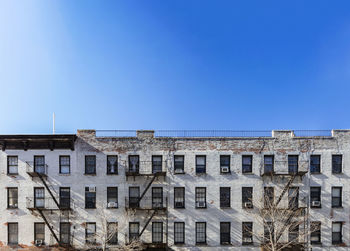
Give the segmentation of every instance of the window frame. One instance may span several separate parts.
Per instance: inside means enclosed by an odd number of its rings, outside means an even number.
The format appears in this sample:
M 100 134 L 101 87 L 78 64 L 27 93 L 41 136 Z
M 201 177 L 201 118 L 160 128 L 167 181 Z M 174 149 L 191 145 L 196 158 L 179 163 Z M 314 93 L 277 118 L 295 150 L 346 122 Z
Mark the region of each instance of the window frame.
M 331 207 L 334 208 L 342 208 L 342 199 L 343 187 L 339 186 L 332 186 L 331 191 Z M 333 196 L 333 191 L 337 189 L 339 189 L 340 195 L 339 197 Z M 339 203 L 335 205 L 334 200 L 338 198 L 339 199 Z
M 341 154 L 332 154 L 332 174 L 342 174 L 343 172 L 343 155 Z M 340 158 L 340 163 L 336 163 L 336 158 Z M 339 170 L 337 169 L 338 167 L 339 169 Z
M 321 172 L 321 155 L 319 154 L 312 154 L 314 155 L 310 155 L 310 174 L 320 174 Z M 313 163 L 312 159 L 314 158 L 318 158 L 318 163 Z M 316 171 L 312 168 L 315 167 L 316 169 Z
M 87 187 L 85 187 L 85 209 L 96 209 L 96 196 L 97 190 L 95 186 L 95 192 L 91 192 L 87 191 L 89 190 L 89 186 Z M 92 199 L 91 204 L 95 204 L 92 206 L 88 206 L 88 198 Z M 94 194 L 94 197 L 91 196 L 91 197 L 88 196 L 89 192 L 91 194 Z
M 70 187 L 60 187 L 59 190 L 59 202 L 60 208 L 66 209 L 70 209 L 71 207 L 71 194 Z M 63 196 L 63 193 L 68 191 L 69 196 Z M 67 191 L 63 191 L 63 190 L 67 190 Z
M 242 173 L 244 174 L 248 174 L 253 172 L 253 155 L 242 155 Z M 245 164 L 244 161 L 245 158 L 250 159 L 250 164 Z M 246 168 L 249 168 L 247 171 Z
M 139 202 L 140 194 L 140 187 L 138 186 L 130 186 L 128 190 L 129 190 L 129 198 L 128 196 L 129 202 L 128 200 L 129 204 L 128 206 L 131 208 L 139 208 L 140 206 L 140 200 Z M 138 195 L 137 197 L 131 196 L 131 190 L 134 189 L 135 189 L 135 191 L 137 190 Z
M 96 175 L 96 168 L 97 162 L 96 155 L 85 155 L 85 173 L 83 174 L 88 175 Z M 90 172 L 88 169 L 89 168 L 88 165 L 88 158 L 92 158 L 94 160 L 93 171 Z
M 196 222 L 195 227 L 195 237 L 196 245 L 206 245 L 207 243 L 207 226 L 206 222 Z M 199 237 L 198 235 L 200 234 L 204 234 L 204 241 L 199 241 Z M 202 225 L 204 226 L 204 231 L 200 232 L 199 231 L 199 226 Z
M 220 245 L 230 245 L 231 243 L 231 222 L 220 222 Z M 224 232 L 223 229 L 224 231 L 224 226 L 222 225 L 228 225 L 228 232 Z
M 206 174 L 206 155 L 196 155 L 195 158 L 196 170 L 196 174 Z M 204 158 L 204 165 L 199 165 L 198 163 L 198 159 L 200 158 Z
M 71 159 L 70 157 L 72 156 L 68 155 L 60 155 L 59 158 L 59 174 L 70 174 L 71 172 Z M 68 158 L 68 163 L 70 164 L 66 165 L 67 164 L 63 165 L 62 164 L 62 159 L 64 158 Z M 62 167 L 63 167 L 67 168 L 68 166 L 68 172 L 62 172 Z
M 289 155 L 288 156 L 288 173 L 291 174 L 298 173 L 299 169 L 299 155 L 293 154 Z
M 332 235 L 331 237 L 332 241 L 332 245 L 342 244 L 343 242 L 343 222 L 337 221 L 333 222 L 332 223 L 332 227 L 331 231 Z M 340 232 L 334 232 L 333 229 L 335 224 L 339 224 L 340 226 Z M 339 234 L 339 240 L 333 240 L 335 239 L 334 236 L 335 234 Z
M 7 209 L 17 209 L 18 207 L 18 187 L 7 187 Z M 17 192 L 16 196 L 12 197 L 10 197 L 10 190 L 17 190 Z M 13 199 L 13 197 L 16 202 L 17 203 L 13 203 L 16 205 L 11 206 L 10 203 L 10 199 Z
M 159 221 L 155 221 L 153 222 L 152 223 L 152 243 L 155 244 L 163 243 L 163 222 Z M 156 238 L 155 238 L 159 233 L 160 235 L 160 240 L 159 240 Z M 156 225 L 162 226 L 158 229 L 156 227 L 158 226 Z M 158 230 L 160 229 L 160 232 L 155 232 L 155 230 Z
M 131 242 L 133 240 L 139 240 L 140 227 L 140 223 L 138 222 L 129 222 L 129 242 Z M 136 225 L 137 227 L 138 232 L 137 233 L 135 232 L 136 233 L 131 233 L 131 228 L 130 226 L 132 225 Z M 132 234 L 135 235 L 136 238 L 131 239 L 131 236 Z
M 251 206 L 249 207 L 248 208 L 253 208 L 254 207 L 253 204 L 253 187 L 242 187 L 242 208 L 247 208 L 247 207 L 245 205 L 246 202 L 250 202 L 251 204 Z M 246 190 L 248 191 L 245 191 Z
M 43 222 L 34 222 L 34 242 L 38 240 L 38 241 L 42 241 L 44 245 L 45 241 L 45 223 Z M 40 225 L 43 226 L 43 233 L 38 233 L 37 229 L 38 231 L 38 228 L 36 227 Z M 39 235 L 42 234 L 43 236 L 43 238 L 38 238 L 37 234 L 38 235 Z
M 86 222 L 85 233 L 85 242 L 86 244 L 90 244 L 95 245 L 96 243 L 96 233 L 97 229 L 96 226 L 96 222 Z M 89 228 L 90 224 L 92 226 L 94 226 L 94 231 L 95 229 L 94 233 L 88 233 Z M 90 236 L 92 237 L 92 240 L 89 240 Z
M 185 208 L 185 187 L 174 187 L 174 208 Z M 176 202 L 181 202 L 183 203 L 183 206 L 182 207 L 178 206 L 176 206 Z M 178 191 L 179 189 L 179 193 L 182 194 L 182 197 L 177 197 L 177 192 L 175 191 Z M 182 198 L 182 201 L 181 200 Z
M 321 208 L 322 204 L 321 199 L 321 186 L 311 186 L 310 189 L 310 207 L 313 208 Z M 320 201 L 320 206 L 313 206 L 312 203 L 314 201 Z M 316 193 L 317 192 L 317 196 L 314 196 L 312 195 Z M 316 190 L 317 188 L 317 191 Z M 315 191 L 312 191 L 313 190 Z
M 108 241 L 107 239 L 108 245 L 118 245 L 119 240 L 118 239 L 118 222 L 107 222 L 107 232 L 109 237 L 110 235 L 110 227 L 111 225 L 115 225 L 116 229 L 116 230 L 113 235 L 113 237 L 111 237 Z
M 264 174 L 273 174 L 274 172 L 275 160 L 274 155 L 270 155 L 272 154 L 268 155 L 264 155 Z M 266 162 L 268 158 L 271 158 L 272 162 L 271 164 Z M 271 167 L 271 170 L 268 169 L 268 167 Z
M 316 244 L 321 244 L 321 221 L 311 221 L 310 224 L 310 226 L 313 226 L 314 224 L 316 230 L 311 231 L 310 236 L 310 241 L 311 245 Z M 318 239 L 318 241 L 313 241 L 312 239 L 313 237 L 317 237 Z M 313 227 L 311 227 L 312 230 Z
M 162 172 L 163 170 L 163 156 L 161 155 L 152 155 L 152 172 L 153 174 Z M 154 160 L 157 158 L 160 158 L 160 163 L 159 165 L 159 161 Z
M 267 205 L 268 207 L 267 203 L 269 203 L 269 205 L 274 204 L 275 202 L 275 197 L 274 199 L 275 193 L 275 187 L 271 186 L 265 186 L 264 189 L 263 193 L 264 193 L 263 197 L 264 201 L 264 208 L 268 208 Z M 267 197 L 268 199 L 270 201 L 267 201 Z
M 185 242 L 185 222 L 174 222 L 174 244 L 176 245 L 180 244 L 184 244 Z M 177 232 L 179 235 L 179 230 L 178 232 L 176 226 L 177 225 L 182 225 L 182 233 L 181 232 L 180 234 L 182 234 L 182 239 L 181 237 L 182 241 L 177 241 Z
M 118 166 L 119 168 L 118 161 L 118 155 L 107 155 L 106 158 L 107 175 L 118 175 Z M 111 158 L 116 158 L 116 160 L 114 165 L 111 165 L 109 159 Z M 114 172 L 111 171 L 112 167 L 113 166 L 114 166 Z
M 8 155 L 7 158 L 7 174 L 10 175 L 17 175 L 19 174 L 18 171 L 18 155 Z M 17 162 L 17 165 L 13 165 L 11 164 L 10 166 L 10 159 L 12 158 L 16 158 Z M 17 172 L 10 172 L 10 170 L 11 168 L 9 167 L 16 167 L 17 171 Z
M 60 242 L 65 245 L 69 245 L 71 241 L 71 223 L 69 222 L 60 222 Z M 68 243 L 66 243 L 62 240 L 64 240 L 63 235 L 67 235 L 68 239 Z M 62 226 L 68 226 L 68 233 L 61 231 L 65 228 Z
M 203 208 L 207 208 L 206 191 L 206 187 L 195 187 L 195 208 L 198 209 Z M 197 203 L 202 202 L 204 201 L 205 204 L 205 207 L 197 207 Z M 204 192 L 204 196 L 203 195 L 203 190 Z M 200 191 L 201 189 L 202 191 Z M 202 199 L 204 198 L 204 200 Z
M 231 155 L 220 155 L 220 174 L 230 174 L 231 172 Z M 229 171 L 228 173 L 222 172 L 222 167 L 228 167 Z M 228 163 L 226 164 L 224 164 L 224 159 L 226 158 L 228 159 Z
M 12 246 L 13 245 L 18 245 L 19 235 L 19 226 L 18 222 L 8 222 L 7 225 L 7 241 L 8 245 Z M 13 242 L 9 240 L 13 238 L 10 238 L 10 235 L 12 234 L 16 233 L 14 234 L 16 234 L 15 239 L 17 239 L 16 242 Z M 16 231 L 11 233 L 11 228 L 10 230 L 11 226 L 16 226 Z
M 119 207 L 118 202 L 118 187 L 114 186 L 112 187 L 108 186 L 106 191 L 107 193 L 107 208 L 117 208 Z M 110 207 L 108 206 L 109 202 L 113 202 L 117 203 L 117 207 Z M 108 191 L 110 190 L 115 190 L 113 191 Z M 115 195 L 115 197 L 114 197 L 111 195 Z M 116 201 L 113 201 L 114 200 Z
M 231 206 L 231 187 L 220 187 L 220 208 L 230 208 Z
M 138 155 L 128 155 L 128 171 L 133 173 L 137 173 L 138 174 L 140 170 L 140 156 Z M 133 158 L 137 158 L 137 162 L 135 166 L 136 169 L 134 170 L 130 167 L 132 167 L 131 163 L 131 159 Z
M 292 186 L 288 188 L 288 208 L 291 209 L 295 209 L 299 208 L 299 187 L 293 186 Z M 291 190 L 293 193 L 294 194 L 290 194 Z M 294 191 L 296 192 L 293 192 Z
M 242 222 L 242 245 L 252 245 L 253 243 L 253 233 L 252 235 L 253 229 L 253 222 Z M 244 239 L 246 238 L 250 238 L 251 240 L 251 242 L 245 242 Z
M 45 187 L 34 187 L 34 207 L 37 208 L 45 208 Z M 42 194 L 42 198 L 41 196 L 37 196 L 37 191 L 40 191 L 38 190 L 43 191 Z M 40 200 L 44 201 L 43 202 L 43 206 L 39 206 L 37 205 Z
M 185 156 L 183 155 L 174 155 L 174 173 L 177 174 L 183 174 L 185 173 L 184 170 Z M 176 158 L 182 158 L 182 161 L 176 161 Z M 179 172 L 175 170 L 180 170 L 180 172 Z

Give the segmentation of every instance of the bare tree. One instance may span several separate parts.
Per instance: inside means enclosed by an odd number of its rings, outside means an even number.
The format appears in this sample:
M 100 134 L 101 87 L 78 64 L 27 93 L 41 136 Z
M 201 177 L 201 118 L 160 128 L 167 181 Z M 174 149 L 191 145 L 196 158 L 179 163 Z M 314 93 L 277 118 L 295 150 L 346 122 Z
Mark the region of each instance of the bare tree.
M 96 223 L 101 225 L 96 229 L 95 233 L 87 237 L 87 246 L 89 250 L 98 250 L 107 251 L 105 250 L 114 251 L 140 251 L 144 249 L 144 245 L 141 241 L 136 239 L 129 242 L 121 243 L 118 240 L 118 232 L 126 233 L 128 228 L 129 219 L 135 214 L 135 211 L 130 211 L 125 213 L 121 219 L 117 222 L 109 221 L 110 217 L 106 213 L 106 209 L 101 207 L 97 209 L 96 217 L 97 217 Z
M 307 196 L 299 197 L 299 187 L 293 186 L 288 182 L 283 182 L 283 180 L 277 177 L 271 177 L 278 180 L 272 183 L 274 186 L 264 188 L 262 197 L 254 200 L 252 213 L 255 220 L 254 222 L 259 226 L 254 229 L 243 225 L 243 231 L 256 238 L 260 243 L 263 250 L 271 251 L 294 250 L 303 250 L 308 240 L 308 236 L 314 231 L 317 231 L 316 225 L 311 226 L 309 223 L 309 219 L 307 211 Z M 255 231 L 259 229 L 264 231 Z M 280 193 L 276 196 L 277 192 Z

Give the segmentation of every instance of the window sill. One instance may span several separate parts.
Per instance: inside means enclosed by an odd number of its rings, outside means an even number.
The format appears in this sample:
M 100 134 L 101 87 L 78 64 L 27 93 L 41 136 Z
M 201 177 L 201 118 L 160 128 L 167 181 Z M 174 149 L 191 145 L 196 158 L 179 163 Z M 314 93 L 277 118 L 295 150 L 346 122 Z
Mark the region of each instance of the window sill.
M 207 209 L 207 206 L 203 207 L 195 207 L 195 209 Z
M 314 209 L 318 209 L 323 207 L 321 206 L 310 206 L 310 208 Z
M 85 207 L 85 209 L 96 209 L 96 207 L 88 207 L 90 208 Z
M 96 176 L 96 173 L 84 173 L 84 175 L 91 176 Z
M 174 207 L 174 209 L 185 209 L 185 207 Z
M 72 174 L 68 173 L 59 173 L 59 176 L 70 176 Z
M 314 246 L 322 246 L 322 242 L 311 242 L 310 244 Z
M 335 209 L 343 209 L 343 206 L 333 206 L 330 208 Z
M 11 210 L 18 209 L 18 207 L 7 207 L 8 210 Z
M 174 245 L 181 246 L 185 245 L 185 243 L 184 242 L 178 243 L 174 242 Z
M 221 246 L 232 246 L 232 243 L 220 243 Z
M 220 206 L 220 209 L 231 209 L 231 206 Z
M 186 173 L 184 171 L 180 172 L 178 172 L 174 171 L 174 174 L 177 175 L 182 175 Z
M 255 173 L 251 172 L 242 172 L 243 175 L 253 175 Z
M 311 175 L 316 175 L 323 174 L 321 172 L 310 172 Z
M 19 173 L 7 173 L 8 176 L 15 176 L 19 175 Z
M 220 172 L 221 175 L 230 175 L 231 173 L 231 171 L 227 172 Z
M 243 242 L 242 245 L 245 246 L 249 246 L 254 245 L 254 242 Z
M 108 173 L 105 175 L 118 175 L 118 173 Z
M 208 246 L 208 244 L 206 243 L 196 243 L 196 246 Z
M 118 207 L 107 207 L 107 209 L 118 209 Z

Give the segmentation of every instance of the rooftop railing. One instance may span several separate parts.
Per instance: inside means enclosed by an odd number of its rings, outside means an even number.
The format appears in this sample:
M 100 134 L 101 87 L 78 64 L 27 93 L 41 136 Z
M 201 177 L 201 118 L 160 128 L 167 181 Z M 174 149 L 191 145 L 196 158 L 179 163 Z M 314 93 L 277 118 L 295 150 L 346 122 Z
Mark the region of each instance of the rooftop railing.
M 176 138 L 213 138 L 248 137 L 272 137 L 272 130 L 154 130 L 154 137 L 159 138 L 171 137 Z M 96 137 L 115 137 L 119 138 L 128 137 L 137 137 L 138 130 L 96 130 Z M 332 130 L 292 130 L 295 137 L 332 137 Z

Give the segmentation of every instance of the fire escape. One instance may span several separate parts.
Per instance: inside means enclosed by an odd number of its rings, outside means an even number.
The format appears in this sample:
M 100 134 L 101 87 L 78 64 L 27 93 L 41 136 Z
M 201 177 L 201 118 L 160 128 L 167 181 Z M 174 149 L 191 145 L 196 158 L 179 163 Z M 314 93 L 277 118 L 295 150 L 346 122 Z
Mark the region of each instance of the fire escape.
M 49 220 L 50 215 L 57 213 L 59 214 L 59 222 L 66 221 L 64 222 L 69 222 L 69 218 L 71 209 L 71 198 L 62 198 L 58 201 L 54 194 L 53 188 L 48 181 L 48 171 L 47 173 L 48 166 L 43 162 L 39 163 L 33 162 L 26 162 L 26 171 L 29 176 L 33 179 L 39 179 L 45 188 L 34 188 L 34 197 L 26 197 L 26 208 L 33 212 L 38 212 L 41 217 L 49 229 L 53 237 L 59 246 L 66 247 L 70 245 L 70 243 L 65 243 L 61 241 Z M 38 246 L 44 245 L 44 243 L 34 243 Z M 49 196 L 45 196 L 45 189 L 49 194 Z
M 135 216 L 142 215 L 147 219 L 141 228 L 137 237 L 139 240 L 154 217 L 158 217 L 164 221 L 165 221 L 166 226 L 161 229 L 167 229 L 167 208 L 168 204 L 167 197 L 164 190 L 165 186 L 158 186 L 150 187 L 156 182 L 165 182 L 166 180 L 167 161 L 162 161 L 162 157 L 158 156 L 160 159 L 157 161 L 139 161 L 139 157 L 136 155 L 131 155 L 128 160 L 128 167 L 125 166 L 126 181 L 132 180 L 133 182 L 137 181 L 138 184 L 143 183 L 144 187 L 142 191 L 140 191 L 140 187 L 132 186 L 129 187 L 129 196 L 125 198 L 125 206 L 126 210 L 135 214 Z M 152 236 L 152 242 L 143 243 L 150 249 L 154 248 L 161 249 L 165 249 L 167 246 L 167 240 L 164 240 L 162 231 L 162 236 L 161 240 L 154 240 Z M 151 196 L 146 196 L 148 191 L 151 191 Z
M 308 173 L 309 160 L 300 160 L 298 156 L 294 155 L 289 160 L 274 160 L 274 156 L 272 156 L 272 161 L 264 159 L 263 169 L 261 175 L 264 186 L 269 182 L 280 185 L 281 193 L 275 197 L 275 192 L 273 192 L 272 199 L 270 206 L 274 208 L 274 210 L 281 210 L 281 215 L 285 216 L 282 227 L 274 233 L 274 243 L 284 245 L 283 241 L 279 242 L 288 227 L 290 227 L 295 219 L 298 219 L 297 222 L 301 223 L 303 228 L 297 233 L 302 233 L 302 241 L 299 239 L 291 243 L 282 250 L 303 250 L 307 242 L 307 236 L 306 232 L 307 223 L 308 197 L 304 196 L 300 199 L 298 184 L 302 183 L 304 176 Z M 282 204 L 283 198 L 288 193 L 288 206 L 285 208 Z M 265 210 L 271 210 L 265 203 Z M 264 195 L 264 200 L 266 200 L 268 196 Z M 304 156 L 304 159 L 308 158 Z

